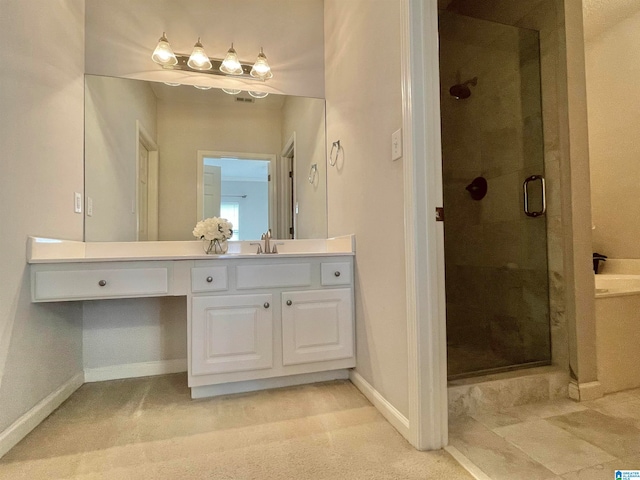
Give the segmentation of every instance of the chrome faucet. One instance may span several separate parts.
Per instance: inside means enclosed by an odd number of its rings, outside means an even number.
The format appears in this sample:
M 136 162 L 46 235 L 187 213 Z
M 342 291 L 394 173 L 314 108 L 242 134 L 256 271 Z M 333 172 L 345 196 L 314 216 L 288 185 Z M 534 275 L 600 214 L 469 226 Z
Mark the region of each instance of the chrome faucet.
M 266 233 L 262 234 L 261 238 L 264 242 L 264 248 L 263 250 L 265 254 L 273 253 L 272 252 L 270 247 L 271 235 L 271 229 L 268 229 Z
M 284 242 L 274 242 L 272 248 L 271 243 L 272 236 L 271 232 L 271 228 L 267 232 L 261 235 L 261 240 L 264 241 L 264 249 L 262 244 L 258 242 L 253 242 L 249 245 L 257 245 L 257 250 L 256 254 L 277 254 L 278 252 L 277 245 L 284 245 Z

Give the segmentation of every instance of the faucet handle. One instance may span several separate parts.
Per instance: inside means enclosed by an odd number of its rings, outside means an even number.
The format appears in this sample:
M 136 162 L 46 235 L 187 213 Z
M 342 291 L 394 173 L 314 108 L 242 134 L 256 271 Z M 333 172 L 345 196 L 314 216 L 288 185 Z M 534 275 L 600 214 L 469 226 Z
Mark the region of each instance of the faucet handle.
M 258 246 L 256 254 L 262 254 L 263 252 L 261 243 L 257 242 L 251 242 L 250 244 L 251 246 L 256 245 Z
M 275 242 L 273 245 L 272 251 L 271 253 L 277 254 L 278 252 L 277 246 L 280 245 L 284 245 L 284 242 Z

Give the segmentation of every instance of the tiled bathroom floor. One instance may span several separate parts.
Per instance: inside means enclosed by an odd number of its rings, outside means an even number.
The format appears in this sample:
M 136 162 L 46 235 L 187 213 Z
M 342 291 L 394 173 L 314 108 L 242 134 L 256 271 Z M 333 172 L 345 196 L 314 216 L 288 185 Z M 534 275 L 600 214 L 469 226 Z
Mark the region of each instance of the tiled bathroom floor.
M 497 413 L 485 413 L 450 418 L 450 443 L 493 480 L 509 479 L 546 480 L 615 480 L 615 470 L 640 470 L 640 388 L 609 395 L 597 400 L 580 403 L 565 399 L 545 403 L 508 408 Z

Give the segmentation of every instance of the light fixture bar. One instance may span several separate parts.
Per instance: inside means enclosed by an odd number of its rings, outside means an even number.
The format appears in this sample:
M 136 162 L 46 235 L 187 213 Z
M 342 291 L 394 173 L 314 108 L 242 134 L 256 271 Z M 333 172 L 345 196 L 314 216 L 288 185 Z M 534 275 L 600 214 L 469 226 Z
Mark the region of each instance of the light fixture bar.
M 231 75 L 224 73 L 220 70 L 220 65 L 222 64 L 222 60 L 211 58 L 212 68 L 208 70 L 197 70 L 192 68 L 187 65 L 190 55 L 176 53 L 177 64 L 173 65 L 162 65 L 163 69 L 188 71 L 192 72 L 209 74 L 228 77 Z M 251 72 L 253 65 L 241 63 L 242 70 L 242 74 L 232 76 L 237 78 L 245 78 L 256 79 L 251 76 Z

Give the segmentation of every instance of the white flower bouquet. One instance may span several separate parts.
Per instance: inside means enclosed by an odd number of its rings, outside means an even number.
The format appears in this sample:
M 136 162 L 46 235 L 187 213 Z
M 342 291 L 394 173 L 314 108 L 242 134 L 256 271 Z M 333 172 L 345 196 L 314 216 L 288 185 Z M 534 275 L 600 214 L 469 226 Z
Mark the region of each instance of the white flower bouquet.
M 224 218 L 212 217 L 198 222 L 193 231 L 193 235 L 197 238 L 208 241 L 205 251 L 207 254 L 212 253 L 226 253 L 227 248 L 226 241 L 233 236 L 233 224 Z

